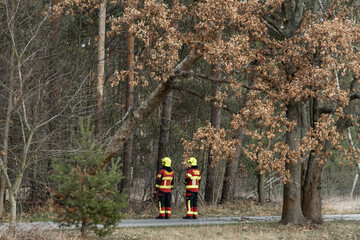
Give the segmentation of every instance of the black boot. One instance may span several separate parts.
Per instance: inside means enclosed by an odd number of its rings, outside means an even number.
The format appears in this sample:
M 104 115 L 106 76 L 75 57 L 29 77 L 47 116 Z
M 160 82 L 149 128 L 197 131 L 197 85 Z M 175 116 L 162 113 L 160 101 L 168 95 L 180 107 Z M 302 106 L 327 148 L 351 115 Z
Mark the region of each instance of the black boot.
M 156 219 L 165 219 L 165 217 L 163 216 L 157 216 Z
M 184 216 L 183 219 L 193 219 L 193 217 L 191 216 Z

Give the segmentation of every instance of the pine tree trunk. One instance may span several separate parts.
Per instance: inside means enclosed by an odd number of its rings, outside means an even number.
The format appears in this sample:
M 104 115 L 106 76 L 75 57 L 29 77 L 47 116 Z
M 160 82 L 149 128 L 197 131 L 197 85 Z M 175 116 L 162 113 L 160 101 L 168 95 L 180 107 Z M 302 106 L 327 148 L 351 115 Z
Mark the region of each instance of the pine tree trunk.
M 238 158 L 239 157 L 235 156 L 236 161 L 229 160 L 227 161 L 226 166 L 223 184 L 222 193 L 220 203 L 223 204 L 227 202 L 233 202 L 234 200 L 236 179 L 236 175 L 238 168 Z
M 169 140 L 169 134 L 171 118 L 172 104 L 171 97 L 172 99 L 172 95 L 170 92 L 169 94 L 164 100 L 162 104 L 161 118 L 161 122 L 159 138 L 158 154 L 157 169 L 158 172 L 162 165 L 162 158 L 167 156 L 166 148 L 168 144 Z
M 205 192 L 204 199 L 206 203 L 210 204 L 214 204 L 216 200 L 217 184 L 216 186 L 217 180 L 216 182 L 217 174 L 217 163 L 214 163 L 213 158 L 213 157 L 210 153 L 211 150 L 209 150 L 209 154 L 207 167 L 207 171 L 205 188 Z
M 134 104 L 134 89 L 133 85 L 134 79 L 134 75 L 133 71 L 134 65 L 134 51 L 135 37 L 134 33 L 128 31 L 127 36 L 127 68 L 129 71 L 128 77 L 126 83 L 125 96 L 125 109 L 131 112 Z M 130 192 L 131 182 L 132 178 L 131 173 L 133 146 L 133 134 L 131 134 L 127 140 L 124 145 L 123 162 L 123 172 L 124 178 L 122 179 L 121 190 L 129 194 Z
M 208 159 L 206 179 L 205 192 L 204 199 L 206 203 L 213 204 L 216 202 L 217 198 L 216 192 L 217 194 L 219 187 L 219 185 L 217 182 L 218 167 L 218 163 L 214 161 L 214 157 L 216 157 L 212 155 L 212 145 L 210 145 Z M 211 104 L 211 111 L 210 122 L 212 127 L 216 129 L 217 132 L 220 129 L 221 117 L 221 108 L 217 105 L 216 100 L 216 96 L 221 90 L 220 84 L 212 82 L 212 96 L 213 100 Z M 218 75 L 217 70 L 218 72 L 218 66 L 212 65 L 212 77 L 216 78 Z
M 104 92 L 105 70 L 105 43 L 106 21 L 106 1 L 102 1 L 100 5 L 99 12 L 99 29 L 98 52 L 98 62 L 97 85 L 97 100 L 96 121 L 96 125 L 95 134 L 100 141 L 102 130 L 103 108 Z
M 239 130 L 238 136 L 237 138 L 239 142 L 240 143 L 236 145 L 236 150 L 234 155 L 235 161 L 233 161 L 229 159 L 226 164 L 226 166 L 223 184 L 221 199 L 220 203 L 223 204 L 227 202 L 233 202 L 235 198 L 235 194 L 236 178 L 238 170 L 239 161 L 242 150 L 241 150 L 243 138 L 243 134 L 244 134 L 243 130 Z
M 81 233 L 81 237 L 82 239 L 86 239 L 87 236 L 86 231 L 86 222 L 84 219 L 81 224 L 81 230 L 80 228 Z
M 284 224 L 301 224 L 305 223 L 305 218 L 302 212 L 301 205 L 301 161 L 299 157 L 296 159 L 292 159 L 286 164 L 286 168 L 290 173 L 290 180 L 284 184 L 283 205 L 281 222 Z M 291 100 L 287 106 L 287 110 L 286 114 L 289 121 L 294 121 L 296 124 L 292 130 L 286 133 L 286 142 L 289 147 L 291 151 L 297 152 L 299 148 L 300 143 L 301 131 L 300 127 L 301 125 L 301 105 L 302 103 Z
M 159 138 L 157 162 L 157 172 L 159 171 L 162 166 L 162 158 L 167 156 L 170 154 L 166 152 L 166 148 L 169 142 L 169 136 L 171 119 L 172 107 L 172 92 L 170 92 L 168 96 L 164 99 L 162 103 L 161 122 Z M 178 22 L 176 21 L 172 21 L 171 23 L 171 27 L 177 28 L 178 26 Z M 179 0 L 173 0 L 172 3 L 172 7 L 177 6 L 175 5 L 179 4 Z

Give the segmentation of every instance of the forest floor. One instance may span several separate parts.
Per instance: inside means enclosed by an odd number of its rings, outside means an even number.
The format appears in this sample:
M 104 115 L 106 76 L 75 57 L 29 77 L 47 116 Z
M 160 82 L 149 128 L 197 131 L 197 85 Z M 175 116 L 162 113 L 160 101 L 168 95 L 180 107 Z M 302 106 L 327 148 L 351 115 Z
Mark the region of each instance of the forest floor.
M 324 213 L 327 214 L 344 213 L 342 214 L 355 213 L 360 213 L 360 198 L 358 198 L 350 200 L 349 198 L 344 198 L 335 197 L 323 200 L 323 205 Z

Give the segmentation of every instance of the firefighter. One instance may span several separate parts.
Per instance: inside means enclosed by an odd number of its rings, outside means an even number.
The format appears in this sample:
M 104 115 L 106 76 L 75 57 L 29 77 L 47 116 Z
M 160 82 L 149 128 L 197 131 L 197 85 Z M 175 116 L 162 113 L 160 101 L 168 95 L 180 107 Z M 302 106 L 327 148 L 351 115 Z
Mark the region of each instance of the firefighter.
M 158 190 L 158 201 L 159 215 L 155 218 L 158 219 L 169 219 L 171 216 L 171 190 L 173 186 L 174 178 L 174 172 L 171 167 L 171 159 L 168 157 L 166 157 L 162 159 L 162 167 L 159 172 L 156 179 L 156 183 L 154 193 L 155 194 L 156 194 Z
M 192 157 L 188 159 L 188 161 L 189 167 L 186 174 L 184 182 L 186 190 L 186 199 L 187 215 L 182 218 L 187 219 L 197 219 L 198 217 L 198 197 L 199 185 L 201 178 L 200 170 L 199 170 L 197 166 L 197 162 L 196 158 Z

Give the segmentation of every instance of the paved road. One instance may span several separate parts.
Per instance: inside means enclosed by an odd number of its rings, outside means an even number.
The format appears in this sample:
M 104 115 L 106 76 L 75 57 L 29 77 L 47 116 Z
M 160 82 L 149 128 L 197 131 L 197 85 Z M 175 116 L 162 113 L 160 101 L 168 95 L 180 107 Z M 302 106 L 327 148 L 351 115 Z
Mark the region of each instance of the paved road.
M 276 222 L 280 221 L 281 217 L 279 216 L 248 216 L 244 217 L 220 217 L 204 218 L 200 218 L 196 220 L 191 220 L 179 218 L 168 219 L 164 220 L 154 219 L 136 219 L 124 220 L 119 223 L 117 227 L 120 228 L 130 227 L 134 227 L 175 226 L 209 225 L 232 224 L 240 223 L 263 222 Z M 17 227 L 21 229 L 31 229 L 35 228 L 48 229 L 57 229 L 60 227 L 55 223 L 34 222 L 30 223 L 18 223 Z M 360 220 L 360 214 L 339 214 L 335 215 L 323 215 L 324 221 L 355 220 Z M 8 228 L 9 224 L 5 223 L 6 224 L 0 224 L 0 231 Z
M 140 227 L 163 226 L 172 226 L 195 225 L 209 225 L 230 224 L 234 224 L 242 222 L 242 223 L 261 222 L 279 222 L 282 216 L 247 216 L 245 217 L 220 217 L 204 218 L 200 218 L 196 220 L 191 220 L 179 218 L 175 218 L 167 220 L 149 219 L 142 219 L 124 220 L 120 223 L 118 225 L 119 228 L 126 227 Z M 323 215 L 324 221 L 347 220 L 360 220 L 360 214 L 339 214 L 335 215 Z

